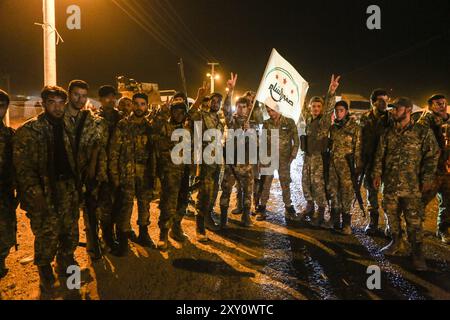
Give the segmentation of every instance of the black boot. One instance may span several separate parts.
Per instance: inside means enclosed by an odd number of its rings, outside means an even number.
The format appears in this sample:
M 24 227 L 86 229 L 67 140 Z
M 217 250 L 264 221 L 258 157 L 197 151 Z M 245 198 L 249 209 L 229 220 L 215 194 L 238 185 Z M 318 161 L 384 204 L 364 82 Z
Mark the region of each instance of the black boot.
M 228 207 L 221 206 L 220 211 L 221 209 L 220 220 L 220 227 L 222 230 L 226 228 L 227 227 L 228 217 Z
M 257 207 L 256 214 L 257 214 L 256 219 L 258 221 L 262 221 L 266 220 L 267 216 L 266 207 L 265 205 L 260 205 Z
M 197 241 L 203 243 L 210 241 L 206 235 L 205 220 L 203 216 L 196 215 L 196 225 Z
M 244 208 L 244 211 L 241 220 L 242 225 L 245 227 L 251 227 L 252 225 L 252 223 L 250 215 L 250 208 Z
M 180 243 L 184 243 L 187 239 L 187 237 L 185 233 L 183 231 L 181 225 L 181 221 L 177 222 L 174 222 L 170 231 L 170 237 L 176 241 Z
M 56 280 L 54 274 L 53 275 L 53 270 L 50 264 L 43 266 L 38 266 L 38 270 L 40 279 L 40 288 L 42 293 L 49 293 L 55 288 L 55 284 Z
M 292 206 L 285 207 L 285 219 L 287 223 L 298 222 L 301 220 L 294 207 L 294 206 L 290 205 Z
M 9 270 L 6 268 L 5 259 L 7 258 L 3 257 L 0 257 L 0 279 L 6 276 Z
M 378 233 L 379 212 L 376 210 L 371 210 L 369 213 L 369 222 L 364 231 L 367 235 L 372 236 L 376 235 L 377 231 Z
M 112 253 L 114 255 L 118 257 L 125 257 L 128 255 L 129 249 L 128 243 L 129 237 L 128 238 L 129 233 L 119 231 L 118 234 L 118 244 L 116 248 Z
M 423 247 L 422 243 L 412 243 L 412 264 L 415 270 L 418 271 L 427 271 L 428 269 L 425 258 L 423 252 Z
M 73 255 L 71 256 L 67 256 L 63 257 L 58 255 L 56 258 L 56 264 L 55 271 L 59 278 L 67 278 L 68 276 L 67 271 L 70 266 L 78 266 L 78 264 L 75 259 Z
M 219 227 L 221 226 L 217 225 L 212 216 L 213 214 L 213 212 L 208 212 L 204 217 L 204 222 L 207 229 L 214 232 L 219 230 L 221 228 Z
M 341 220 L 340 213 L 339 209 L 331 209 L 331 214 L 330 212 L 331 217 L 331 221 L 333 226 L 333 230 L 336 231 L 340 231 L 341 229 Z
M 154 244 L 149 235 L 148 230 L 148 226 L 139 226 L 139 230 L 138 243 L 145 247 L 152 248 L 154 248 Z M 127 240 L 127 245 L 128 243 L 128 238 Z
M 113 225 L 109 223 L 102 223 L 101 226 L 102 234 L 102 238 L 107 247 L 109 247 L 110 251 L 111 251 L 115 250 L 116 244 L 114 237 L 113 229 Z
M 168 230 L 166 229 L 161 229 L 160 232 L 159 242 L 158 242 L 157 246 L 159 250 L 164 251 L 168 250 Z
M 381 249 L 381 252 L 386 255 L 390 255 L 393 256 L 397 255 L 403 251 L 404 250 L 404 246 L 402 236 L 399 234 L 391 234 L 392 238 L 392 241 L 385 247 Z
M 324 226 L 325 220 L 324 216 L 325 214 L 325 207 L 319 207 L 316 214 L 314 215 L 312 220 L 311 221 L 311 225 L 315 227 L 321 227 L 323 224 Z
M 342 228 L 341 233 L 345 235 L 350 235 L 352 234 L 351 223 L 351 214 L 347 213 L 343 213 L 342 216 Z
M 303 210 L 301 219 L 302 219 L 303 222 L 310 222 L 314 214 L 315 210 L 315 206 L 314 201 L 307 201 L 307 205 L 305 209 Z

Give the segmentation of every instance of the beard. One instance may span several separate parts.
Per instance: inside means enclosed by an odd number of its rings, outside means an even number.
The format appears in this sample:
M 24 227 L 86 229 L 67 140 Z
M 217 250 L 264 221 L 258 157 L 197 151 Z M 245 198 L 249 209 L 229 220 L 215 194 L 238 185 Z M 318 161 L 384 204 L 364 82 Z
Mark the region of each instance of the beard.
M 139 118 L 142 118 L 145 114 L 146 113 L 140 110 L 136 110 L 135 112 L 134 110 L 134 115 Z

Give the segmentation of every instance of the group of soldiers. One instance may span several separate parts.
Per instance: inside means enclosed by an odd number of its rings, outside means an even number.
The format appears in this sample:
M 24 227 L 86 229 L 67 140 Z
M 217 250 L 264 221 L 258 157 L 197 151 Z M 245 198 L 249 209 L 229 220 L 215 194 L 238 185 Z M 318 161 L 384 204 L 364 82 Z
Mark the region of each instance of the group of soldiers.
M 84 80 L 71 81 L 67 91 L 57 86 L 45 86 L 41 94 L 44 113 L 24 123 L 17 131 L 5 126 L 3 121 L 10 102 L 7 92 L 0 92 L 0 277 L 7 273 L 5 260 L 10 250 L 16 243 L 16 209 L 19 203 L 29 219 L 34 237 L 34 262 L 39 272 L 41 290 L 52 291 L 56 281 L 54 273 L 64 278 L 68 267 L 77 264 L 73 253 L 79 244 L 78 223 L 82 209 L 87 241 L 87 250 L 92 260 L 99 260 L 106 252 L 121 257 L 128 256 L 129 240 L 147 247 L 168 250 L 170 237 L 180 243 L 187 239 L 181 223 L 186 214 L 194 184 L 198 186 L 195 218 L 197 242 L 208 243 L 207 229 L 218 233 L 227 228 L 230 199 L 234 186 L 237 190 L 237 209 L 232 213 L 240 213 L 243 227 L 252 227 L 252 205 L 258 222 L 266 220 L 268 213 L 266 208 L 274 175 L 260 175 L 263 165 L 252 163 L 247 156 L 253 141 L 226 134 L 227 129 L 241 130 L 243 134 L 249 130 L 278 130 L 279 177 L 287 222 L 308 224 L 333 230 L 346 235 L 351 234 L 351 208 L 363 181 L 367 192 L 370 221 L 365 231 L 371 235 L 377 234 L 380 208 L 377 195 L 382 184 L 383 206 L 389 235 L 392 240 L 382 251 L 387 254 L 397 254 L 404 249 L 401 222 L 402 214 L 406 222 L 406 232 L 411 245 L 414 266 L 420 271 L 426 268 L 422 250 L 425 206 L 437 195 L 439 199 L 439 217 L 438 236 L 448 244 L 449 213 L 448 126 L 450 121 L 445 97 L 437 95 L 429 99 L 429 111 L 423 113 L 417 121 L 412 116 L 413 103 L 407 98 L 399 98 L 388 111 L 389 96 L 385 90 L 375 90 L 371 97 L 372 109 L 359 119 L 351 115 L 346 101 L 335 102 L 340 77 L 332 77 L 326 98 L 313 97 L 306 109 L 306 135 L 300 137 L 294 120 L 284 116 L 277 110 L 266 107 L 268 119 L 264 121 L 263 112 L 252 91 L 238 98 L 233 112 L 232 101 L 237 75 L 231 74 L 225 97 L 219 93 L 210 94 L 206 84 L 199 88 L 196 101 L 190 106 L 186 94 L 177 93 L 170 102 L 150 111 L 148 96 L 140 92 L 118 101 L 118 92 L 114 86 L 102 86 L 98 92 L 101 107 L 95 112 L 86 107 L 90 88 Z M 224 134 L 224 140 L 236 139 L 235 152 L 241 142 L 246 152 L 245 161 L 229 160 L 229 155 L 213 155 L 227 158 L 226 164 L 202 162 L 198 165 L 174 162 L 172 157 L 178 141 L 173 141 L 173 135 L 179 128 L 193 133 L 194 123 L 202 126 L 203 131 L 214 129 Z M 291 199 L 291 163 L 297 157 L 300 147 L 304 153 L 302 184 L 307 205 L 301 215 L 297 213 Z M 149 235 L 150 207 L 156 189 L 160 189 L 159 240 L 155 246 Z M 135 234 L 130 224 L 135 199 L 137 203 L 139 233 Z M 214 208 L 219 192 L 221 173 L 220 219 L 215 219 Z M 221 145 L 225 142 L 215 137 L 202 145 L 202 151 L 207 151 L 211 142 Z M 324 219 L 327 206 L 330 211 L 330 220 Z

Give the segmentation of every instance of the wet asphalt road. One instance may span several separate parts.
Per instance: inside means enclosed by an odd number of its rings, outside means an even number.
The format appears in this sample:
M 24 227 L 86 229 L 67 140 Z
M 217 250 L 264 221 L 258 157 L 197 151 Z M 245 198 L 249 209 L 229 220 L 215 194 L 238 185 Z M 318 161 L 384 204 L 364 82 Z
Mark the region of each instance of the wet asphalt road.
M 438 242 L 433 235 L 435 216 L 435 203 L 427 212 L 428 217 L 425 225 L 428 232 L 425 244 L 425 249 L 430 271 L 419 273 L 412 270 L 408 257 L 385 258 L 378 250 L 389 242 L 383 236 L 370 238 L 361 231 L 365 221 L 356 207 L 354 214 L 354 236 L 345 236 L 305 226 L 287 226 L 284 217 L 284 206 L 278 181 L 274 180 L 270 202 L 268 206 L 269 214 L 267 221 L 255 223 L 254 227 L 246 229 L 239 225 L 240 215 L 230 215 L 230 226 L 228 230 L 209 234 L 211 241 L 206 246 L 195 241 L 195 225 L 193 217 L 187 217 L 182 224 L 190 239 L 183 246 L 171 241 L 171 248 L 166 254 L 131 243 L 131 252 L 128 258 L 117 258 L 107 254 L 102 261 L 93 263 L 89 261 L 84 248 L 78 248 L 76 254 L 81 266 L 86 268 L 82 275 L 82 288 L 78 293 L 61 289 L 53 298 L 66 299 L 176 299 L 184 300 L 213 299 L 247 300 L 252 299 L 450 299 L 450 252 L 448 247 Z M 40 298 L 36 294 L 38 285 L 36 268 L 31 264 L 22 265 L 17 261 L 32 253 L 32 236 L 22 236 L 23 249 L 17 253 L 12 253 L 7 262 L 13 272 L 0 282 L 0 291 L 3 299 L 29 299 Z M 293 165 L 292 196 L 298 212 L 305 205 L 301 190 L 301 160 L 296 160 Z M 366 283 L 368 278 L 367 267 L 372 265 L 380 266 L 381 270 L 381 290 L 368 290 Z M 156 202 L 151 204 L 152 218 L 151 237 L 156 242 L 158 238 L 157 218 L 159 213 Z M 23 214 L 19 214 L 19 232 L 26 234 L 28 226 Z M 132 219 L 136 221 L 136 211 Z

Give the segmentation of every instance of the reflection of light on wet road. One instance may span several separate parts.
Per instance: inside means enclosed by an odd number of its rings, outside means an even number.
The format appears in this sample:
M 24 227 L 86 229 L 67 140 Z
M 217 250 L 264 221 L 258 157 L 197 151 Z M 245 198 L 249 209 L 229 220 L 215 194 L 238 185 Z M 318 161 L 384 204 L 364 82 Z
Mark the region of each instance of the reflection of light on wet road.
M 265 232 L 263 240 L 264 256 L 264 260 L 268 262 L 264 268 L 264 272 L 270 273 L 284 280 L 289 285 L 299 291 L 298 281 L 303 280 L 307 282 L 307 289 L 312 290 L 310 298 L 331 299 L 336 299 L 336 297 L 322 267 L 319 262 L 312 257 L 304 245 L 294 247 L 291 238 L 293 236 L 313 244 L 334 255 L 334 252 L 315 239 L 290 230 L 286 230 L 286 222 L 284 218 L 285 206 L 282 200 L 282 194 L 277 175 L 275 175 L 276 178 L 272 184 L 271 195 L 268 205 L 269 216 L 268 221 L 264 226 L 269 230 L 278 232 Z M 299 160 L 293 162 L 291 173 L 292 173 L 292 181 L 291 187 L 293 204 L 298 205 L 300 202 L 301 184 Z

